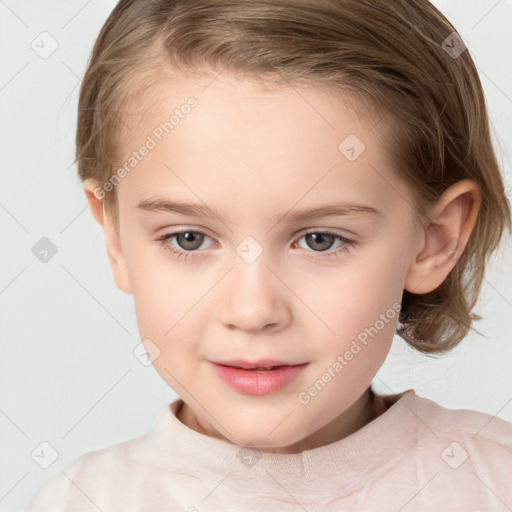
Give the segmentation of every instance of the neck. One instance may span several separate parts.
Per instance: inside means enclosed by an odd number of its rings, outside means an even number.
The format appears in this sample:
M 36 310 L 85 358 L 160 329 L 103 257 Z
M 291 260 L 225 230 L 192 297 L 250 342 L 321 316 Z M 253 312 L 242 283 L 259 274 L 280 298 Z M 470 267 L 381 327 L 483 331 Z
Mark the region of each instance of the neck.
M 378 396 L 374 394 L 370 386 L 350 407 L 326 425 L 298 442 L 284 447 L 269 449 L 261 449 L 261 451 L 269 453 L 298 453 L 336 442 L 352 434 L 360 429 L 384 412 L 386 408 L 382 399 Z
M 336 442 L 354 433 L 386 411 L 389 406 L 382 397 L 374 394 L 369 386 L 356 401 L 346 410 L 326 425 L 298 442 L 287 446 L 274 448 L 259 448 L 263 453 L 298 453 Z M 183 404 L 177 415 L 178 419 L 185 425 L 199 433 L 210 436 L 223 438 L 224 437 L 207 430 L 199 423 L 191 408 L 187 404 Z

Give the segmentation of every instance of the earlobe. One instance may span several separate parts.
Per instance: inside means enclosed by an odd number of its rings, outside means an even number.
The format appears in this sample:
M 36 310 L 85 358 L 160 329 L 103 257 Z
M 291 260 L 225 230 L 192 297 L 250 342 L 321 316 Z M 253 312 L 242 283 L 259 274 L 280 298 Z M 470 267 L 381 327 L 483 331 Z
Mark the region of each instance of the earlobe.
M 86 179 L 83 184 L 86 197 L 92 214 L 94 218 L 102 228 L 104 236 L 108 258 L 115 282 L 119 289 L 127 294 L 131 294 L 131 288 L 121 244 L 120 236 L 110 217 L 106 212 L 104 208 L 103 198 L 98 193 L 100 189 L 95 181 L 91 179 Z
M 467 179 L 458 182 L 447 189 L 433 208 L 429 211 L 430 224 L 424 230 L 421 246 L 409 268 L 404 287 L 407 291 L 417 294 L 424 294 L 432 291 L 439 287 L 459 260 L 472 232 L 476 222 L 481 203 L 481 190 L 477 183 L 472 180 Z

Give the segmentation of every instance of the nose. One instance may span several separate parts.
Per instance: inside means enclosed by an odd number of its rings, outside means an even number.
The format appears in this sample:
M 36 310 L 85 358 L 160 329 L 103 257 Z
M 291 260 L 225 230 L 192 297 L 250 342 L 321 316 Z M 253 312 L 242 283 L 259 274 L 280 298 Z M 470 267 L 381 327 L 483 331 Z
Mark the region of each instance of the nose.
M 220 320 L 227 328 L 236 329 L 249 332 L 270 331 L 282 330 L 290 321 L 291 313 L 287 288 L 277 276 L 278 272 L 274 269 L 270 269 L 264 252 L 256 261 L 248 263 L 235 254 L 233 260 L 233 268 L 226 278 L 222 292 L 222 296 L 220 308 Z

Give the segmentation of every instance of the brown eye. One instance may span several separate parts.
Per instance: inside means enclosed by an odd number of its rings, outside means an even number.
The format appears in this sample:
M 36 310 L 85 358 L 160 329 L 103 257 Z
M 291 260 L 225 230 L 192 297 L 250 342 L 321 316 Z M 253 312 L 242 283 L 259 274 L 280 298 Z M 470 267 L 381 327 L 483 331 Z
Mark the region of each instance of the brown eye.
M 193 257 L 197 254 L 199 255 L 205 247 L 202 247 L 205 239 L 211 239 L 210 237 L 201 232 L 193 230 L 184 229 L 182 230 L 173 232 L 162 235 L 161 237 L 157 239 L 162 248 L 169 251 L 178 258 L 182 257 L 186 260 L 189 256 Z
M 186 231 L 173 235 L 176 237 L 176 241 L 181 248 L 185 250 L 194 250 L 199 248 L 202 244 L 204 239 L 204 235 L 200 233 L 193 231 Z
M 304 233 L 302 237 L 296 242 L 295 246 L 308 250 L 307 252 L 314 254 L 316 253 L 316 257 L 326 258 L 339 256 L 342 252 L 347 252 L 357 244 L 353 241 L 333 232 L 323 231 L 312 231 Z M 305 244 L 301 245 L 301 240 L 305 240 Z M 338 245 L 334 245 L 337 241 Z
M 305 239 L 308 246 L 312 249 L 320 251 L 324 251 L 330 249 L 332 246 L 336 237 L 334 235 L 327 233 L 310 233 L 305 235 Z

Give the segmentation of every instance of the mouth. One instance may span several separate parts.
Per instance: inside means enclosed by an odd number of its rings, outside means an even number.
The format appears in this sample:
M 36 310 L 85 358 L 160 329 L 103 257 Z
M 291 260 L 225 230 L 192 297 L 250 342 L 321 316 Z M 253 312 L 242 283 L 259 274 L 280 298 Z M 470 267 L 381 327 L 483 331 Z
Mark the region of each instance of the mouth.
M 242 360 L 216 361 L 210 361 L 217 375 L 222 381 L 241 393 L 249 395 L 266 395 L 278 392 L 300 376 L 309 363 L 303 363 L 287 362 L 267 359 L 250 362 Z
M 291 362 L 279 361 L 275 359 L 261 359 L 257 361 L 246 361 L 239 359 L 235 360 L 229 361 L 212 361 L 212 363 L 217 364 L 221 366 L 227 366 L 231 368 L 237 368 L 241 370 L 246 370 L 265 371 L 274 370 L 278 368 L 282 368 L 288 366 L 299 366 L 308 363 L 295 363 Z

